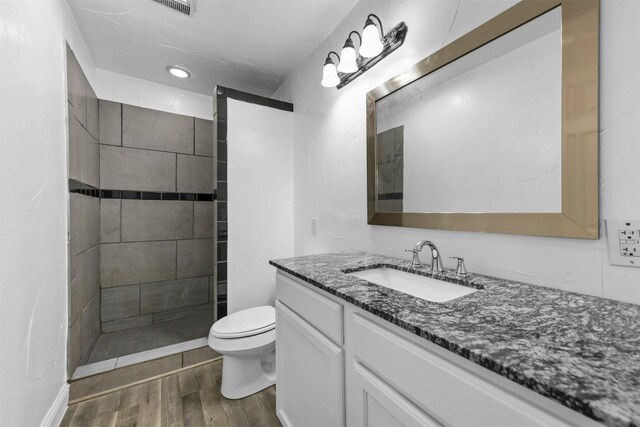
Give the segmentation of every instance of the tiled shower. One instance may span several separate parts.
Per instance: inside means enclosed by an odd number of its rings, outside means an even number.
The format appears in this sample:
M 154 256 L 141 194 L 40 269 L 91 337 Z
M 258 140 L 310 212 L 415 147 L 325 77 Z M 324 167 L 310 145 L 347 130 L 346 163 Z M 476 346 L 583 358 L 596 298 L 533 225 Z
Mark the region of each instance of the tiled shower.
M 68 48 L 69 156 L 70 219 L 69 248 L 69 325 L 68 372 L 71 377 L 78 366 L 112 359 L 206 336 L 216 316 L 216 285 L 213 280 L 214 258 L 213 121 L 179 115 L 97 99 L 72 52 Z

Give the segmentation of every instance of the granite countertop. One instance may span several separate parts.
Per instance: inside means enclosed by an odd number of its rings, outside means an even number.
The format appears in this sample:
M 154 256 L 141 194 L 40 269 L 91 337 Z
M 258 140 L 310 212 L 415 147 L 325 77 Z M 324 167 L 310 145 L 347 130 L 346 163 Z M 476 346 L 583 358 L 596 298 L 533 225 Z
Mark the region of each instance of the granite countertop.
M 463 281 L 457 278 L 454 271 L 446 269 L 444 273 L 433 273 L 425 266 L 412 268 L 408 260 L 355 251 L 290 258 L 270 261 L 275 267 L 497 373 L 587 416 L 610 426 L 640 426 L 640 306 L 564 291 L 471 273 Z M 477 292 L 443 303 L 431 302 L 368 282 L 343 273 L 375 268 L 381 265 L 482 289 Z

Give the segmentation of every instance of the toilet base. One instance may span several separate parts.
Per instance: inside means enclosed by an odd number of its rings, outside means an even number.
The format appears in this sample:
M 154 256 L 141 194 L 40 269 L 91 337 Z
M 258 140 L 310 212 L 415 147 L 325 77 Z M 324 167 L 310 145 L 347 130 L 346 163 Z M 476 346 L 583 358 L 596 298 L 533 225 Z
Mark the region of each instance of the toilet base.
M 276 377 L 275 368 L 275 349 L 261 357 L 241 357 L 230 355 L 223 355 L 223 361 L 221 393 L 226 399 L 238 399 L 243 398 L 260 391 L 275 384 Z

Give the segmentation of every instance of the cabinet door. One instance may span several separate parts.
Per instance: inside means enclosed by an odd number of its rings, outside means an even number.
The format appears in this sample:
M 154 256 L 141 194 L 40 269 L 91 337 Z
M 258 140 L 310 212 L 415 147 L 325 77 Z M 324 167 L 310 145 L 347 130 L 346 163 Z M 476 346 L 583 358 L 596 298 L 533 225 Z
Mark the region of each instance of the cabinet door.
M 360 363 L 354 361 L 354 369 L 353 394 L 354 392 L 353 407 L 349 411 L 355 411 L 355 419 L 358 426 L 371 427 L 411 426 L 416 427 L 440 427 L 444 425 L 427 414 L 392 388 L 376 375 Z
M 344 400 L 344 379 L 343 350 L 281 302 L 276 300 L 276 361 L 277 367 L 276 408 L 278 416 L 283 425 L 292 427 L 305 426 L 345 426 Z

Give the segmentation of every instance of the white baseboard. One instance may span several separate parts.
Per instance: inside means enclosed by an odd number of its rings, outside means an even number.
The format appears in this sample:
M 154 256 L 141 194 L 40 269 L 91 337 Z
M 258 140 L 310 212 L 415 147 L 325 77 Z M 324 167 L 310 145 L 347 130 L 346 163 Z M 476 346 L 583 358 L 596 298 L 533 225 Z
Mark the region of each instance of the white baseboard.
M 69 397 L 69 384 L 65 382 L 59 392 L 51 407 L 49 409 L 46 415 L 41 424 L 41 427 L 57 427 L 59 426 L 66 411 L 68 405 Z

